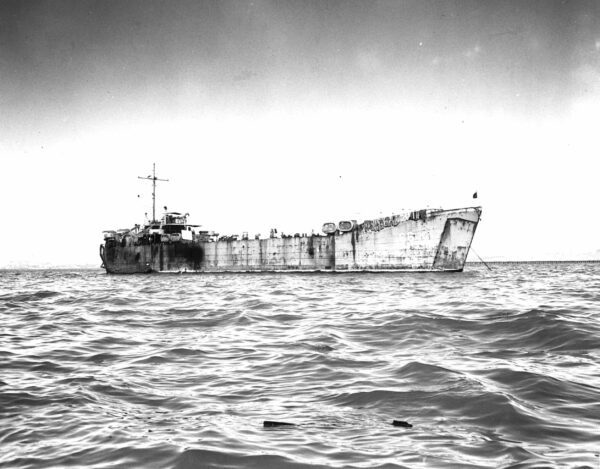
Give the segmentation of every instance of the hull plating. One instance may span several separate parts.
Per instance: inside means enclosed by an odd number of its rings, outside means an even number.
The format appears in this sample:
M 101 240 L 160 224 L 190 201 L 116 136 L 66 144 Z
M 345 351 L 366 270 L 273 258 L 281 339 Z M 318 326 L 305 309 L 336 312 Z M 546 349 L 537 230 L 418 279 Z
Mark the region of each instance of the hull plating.
M 101 258 L 108 273 L 191 272 L 322 272 L 389 271 L 462 271 L 481 213 L 478 207 L 434 212 L 415 220 L 407 220 L 376 227 L 361 225 L 349 232 L 328 235 L 250 240 L 233 240 L 213 242 L 183 242 L 134 245 L 126 242 L 101 245 Z

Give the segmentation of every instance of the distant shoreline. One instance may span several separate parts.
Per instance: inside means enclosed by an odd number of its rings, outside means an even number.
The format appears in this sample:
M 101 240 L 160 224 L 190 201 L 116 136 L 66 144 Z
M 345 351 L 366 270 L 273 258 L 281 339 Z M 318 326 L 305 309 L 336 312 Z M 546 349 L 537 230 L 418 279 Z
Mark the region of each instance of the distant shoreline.
M 532 260 L 526 261 L 485 261 L 485 264 L 492 265 L 505 265 L 528 264 L 579 264 L 596 263 L 600 263 L 600 260 Z M 484 265 L 484 262 L 478 261 L 467 261 L 466 264 L 469 265 L 475 265 L 477 264 Z
M 480 261 L 467 261 L 465 265 L 475 266 L 479 265 L 484 266 L 485 264 L 490 265 L 522 265 L 526 264 L 539 265 L 564 264 L 585 264 L 600 263 L 600 259 L 593 260 L 546 260 L 512 261 L 485 261 L 485 263 Z M 0 272 L 5 271 L 25 271 L 64 270 L 78 270 L 82 271 L 87 270 L 93 270 L 104 271 L 100 267 L 88 266 L 8 266 L 6 267 L 0 267 Z

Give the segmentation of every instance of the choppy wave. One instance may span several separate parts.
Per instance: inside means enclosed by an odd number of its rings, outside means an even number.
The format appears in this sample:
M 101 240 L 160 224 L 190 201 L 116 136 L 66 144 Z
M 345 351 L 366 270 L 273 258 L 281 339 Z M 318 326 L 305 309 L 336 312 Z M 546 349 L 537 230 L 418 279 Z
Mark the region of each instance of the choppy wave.
M 474 266 L 461 274 L 307 274 L 108 276 L 98 271 L 0 271 L 0 467 L 20 468 L 47 467 L 297 468 L 332 467 L 427 468 L 483 468 L 600 467 L 600 265 L 594 264 L 496 266 L 492 272 Z M 264 420 L 281 421 L 295 425 L 263 428 Z M 408 421 L 413 427 L 393 427 L 392 420 Z

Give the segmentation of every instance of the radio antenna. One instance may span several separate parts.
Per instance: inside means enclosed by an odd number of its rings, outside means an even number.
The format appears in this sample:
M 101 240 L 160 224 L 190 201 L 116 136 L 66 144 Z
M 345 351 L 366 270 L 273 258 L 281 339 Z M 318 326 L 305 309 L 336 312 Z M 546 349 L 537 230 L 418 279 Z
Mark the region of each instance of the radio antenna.
M 138 179 L 151 180 L 152 182 L 152 222 L 154 223 L 156 222 L 155 211 L 155 199 L 156 185 L 156 181 L 162 181 L 166 182 L 170 180 L 166 179 L 160 179 L 156 177 L 155 170 L 155 163 L 153 163 L 153 172 L 151 176 L 143 177 L 139 177 L 138 175 Z

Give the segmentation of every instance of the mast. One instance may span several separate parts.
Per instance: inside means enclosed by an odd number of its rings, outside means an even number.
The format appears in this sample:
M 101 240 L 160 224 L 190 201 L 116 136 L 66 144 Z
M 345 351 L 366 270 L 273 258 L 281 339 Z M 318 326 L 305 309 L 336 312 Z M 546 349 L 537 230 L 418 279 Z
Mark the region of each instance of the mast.
M 156 177 L 155 170 L 155 163 L 153 163 L 153 171 L 152 176 L 142 177 L 138 177 L 138 179 L 152 180 L 152 223 L 156 222 L 155 211 L 155 199 L 156 185 L 156 181 L 164 181 L 166 182 L 170 180 L 166 179 L 160 179 Z

